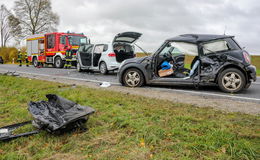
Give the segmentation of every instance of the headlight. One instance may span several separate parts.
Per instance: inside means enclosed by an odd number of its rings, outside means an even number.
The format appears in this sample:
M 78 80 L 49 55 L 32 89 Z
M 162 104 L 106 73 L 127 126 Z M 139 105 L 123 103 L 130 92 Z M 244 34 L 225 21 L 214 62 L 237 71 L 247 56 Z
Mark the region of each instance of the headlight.
M 243 52 L 243 56 L 246 62 L 250 64 L 251 64 L 251 60 L 250 56 L 247 52 Z

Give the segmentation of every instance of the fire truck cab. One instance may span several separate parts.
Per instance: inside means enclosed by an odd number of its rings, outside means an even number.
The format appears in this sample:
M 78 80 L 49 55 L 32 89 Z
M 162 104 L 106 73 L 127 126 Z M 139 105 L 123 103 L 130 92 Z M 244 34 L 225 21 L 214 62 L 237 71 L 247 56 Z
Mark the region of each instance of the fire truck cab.
M 72 65 L 76 66 L 76 53 L 80 45 L 84 44 L 88 44 L 88 42 L 87 37 L 83 34 L 69 33 L 53 32 L 55 33 L 50 33 L 42 35 L 33 35 L 27 38 L 26 43 L 27 41 L 27 48 L 28 60 L 36 67 L 40 65 L 41 64 L 52 64 L 54 67 L 59 68 L 63 68 L 63 67 L 65 63 L 65 56 L 67 48 L 71 48 L 73 57 L 72 60 Z

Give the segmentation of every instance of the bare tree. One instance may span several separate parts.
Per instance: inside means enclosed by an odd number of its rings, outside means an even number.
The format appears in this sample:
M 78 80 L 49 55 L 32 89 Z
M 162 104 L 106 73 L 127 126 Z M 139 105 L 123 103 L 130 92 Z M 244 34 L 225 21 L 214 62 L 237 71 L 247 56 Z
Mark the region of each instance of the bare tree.
M 56 28 L 59 23 L 59 16 L 52 11 L 51 3 L 50 0 L 16 0 L 15 3 L 14 11 L 16 16 L 20 22 L 20 24 L 22 28 L 22 36 L 24 37 L 29 35 L 56 31 Z
M 9 29 L 10 27 L 10 32 L 12 36 L 17 42 L 18 44 L 19 42 L 19 41 L 22 37 L 21 38 L 22 32 L 22 30 L 19 19 L 17 18 L 12 14 L 8 17 Z
M 8 18 L 11 14 L 9 10 L 4 6 L 6 5 L 1 5 L 0 8 L 0 37 L 1 47 L 5 47 L 9 39 L 10 41 L 11 37 L 11 36 L 9 24 L 9 20 Z

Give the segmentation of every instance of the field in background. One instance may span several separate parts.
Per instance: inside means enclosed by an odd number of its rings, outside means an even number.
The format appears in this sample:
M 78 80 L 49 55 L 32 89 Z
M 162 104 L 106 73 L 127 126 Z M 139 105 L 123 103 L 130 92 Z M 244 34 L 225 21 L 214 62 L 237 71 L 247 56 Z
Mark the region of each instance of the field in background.
M 251 56 L 252 60 L 252 64 L 255 66 L 256 66 L 257 70 L 257 75 L 260 76 L 260 56 Z
M 91 116 L 87 125 L 89 129 L 87 132 L 80 132 L 68 133 L 58 136 L 52 135 L 44 131 L 37 135 L 17 139 L 10 142 L 0 143 L 0 159 L 70 159 L 74 160 L 87 159 L 255 159 L 260 158 L 258 154 L 260 141 L 259 129 L 260 120 L 258 116 L 249 115 L 237 113 L 226 113 L 208 108 L 200 108 L 190 105 L 161 100 L 147 98 L 98 89 L 92 89 L 84 87 L 73 87 L 69 85 L 29 79 L 4 76 L 0 76 L 0 126 L 31 120 L 32 118 L 27 109 L 27 103 L 30 101 L 37 101 L 45 99 L 45 94 L 52 93 L 57 94 L 83 105 L 88 106 L 92 106 L 97 112 Z M 30 126 L 21 130 L 23 131 L 33 130 Z
M 252 60 L 252 64 L 255 66 L 256 66 L 257 70 L 257 75 L 260 76 L 260 56 L 251 56 Z M 194 57 L 195 56 L 186 56 L 185 58 L 185 62 L 186 66 L 190 66 L 189 63 L 190 65 L 192 61 Z M 141 57 L 146 56 L 144 53 L 137 53 L 137 57 Z

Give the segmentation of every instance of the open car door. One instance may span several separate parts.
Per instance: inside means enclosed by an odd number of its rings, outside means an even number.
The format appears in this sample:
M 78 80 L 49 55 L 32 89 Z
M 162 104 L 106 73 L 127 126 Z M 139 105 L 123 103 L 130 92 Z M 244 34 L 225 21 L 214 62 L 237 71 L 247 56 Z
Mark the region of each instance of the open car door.
M 78 52 L 78 59 L 80 63 L 83 67 L 90 66 L 92 65 L 92 53 L 93 45 L 83 45 L 85 46 L 81 46 Z
M 113 41 L 113 43 L 119 42 L 126 43 L 130 43 L 130 44 L 135 42 L 136 40 L 140 38 L 142 34 L 137 32 L 122 32 L 124 33 L 120 33 L 116 35 Z

